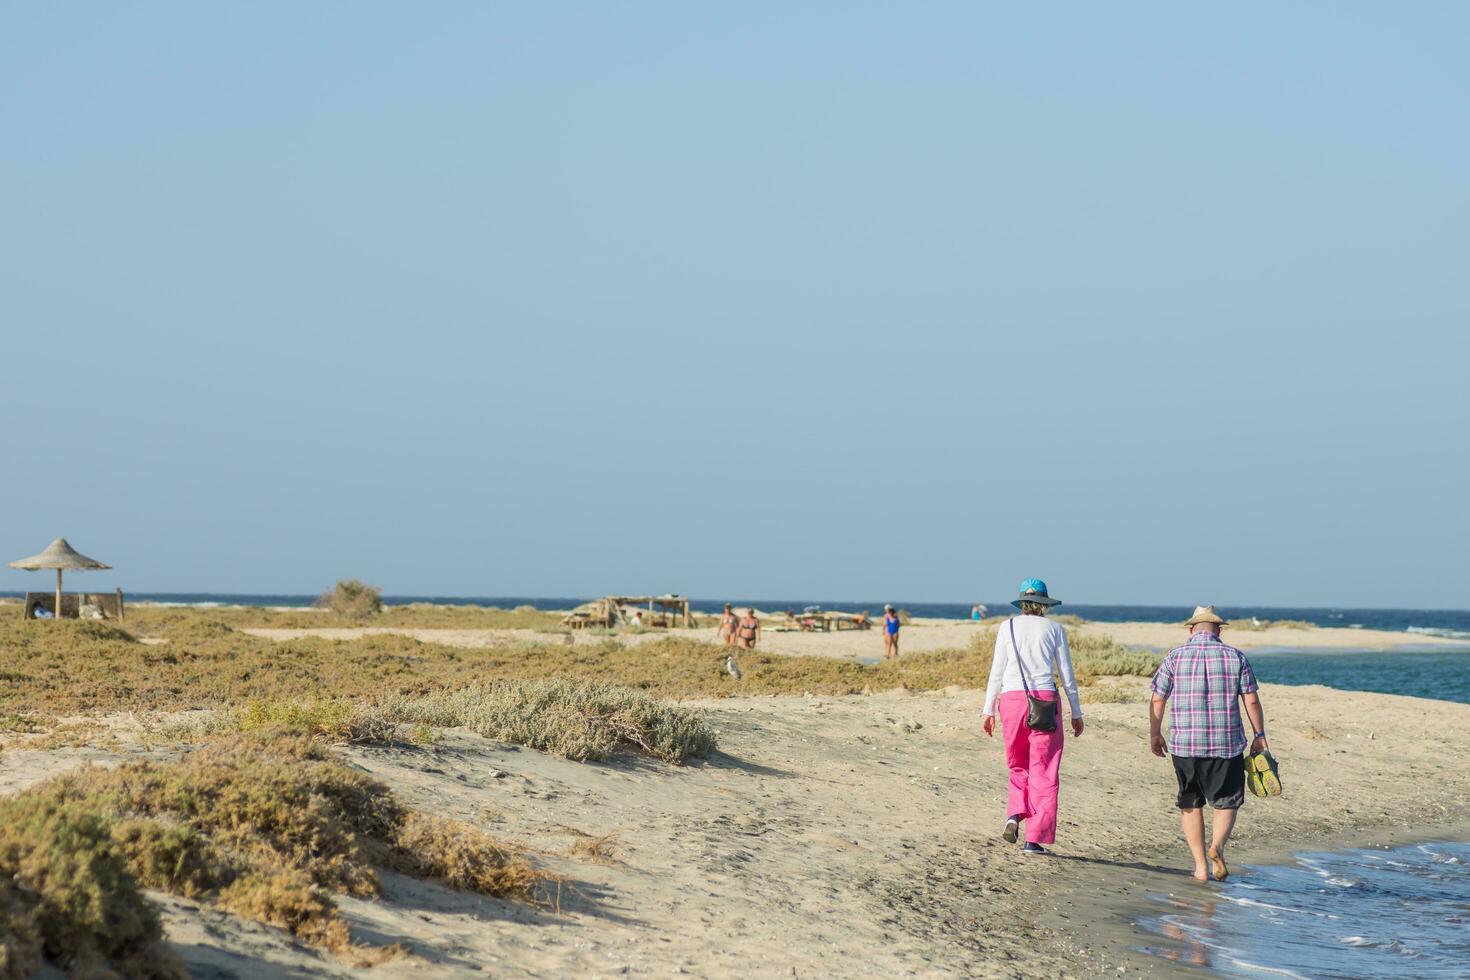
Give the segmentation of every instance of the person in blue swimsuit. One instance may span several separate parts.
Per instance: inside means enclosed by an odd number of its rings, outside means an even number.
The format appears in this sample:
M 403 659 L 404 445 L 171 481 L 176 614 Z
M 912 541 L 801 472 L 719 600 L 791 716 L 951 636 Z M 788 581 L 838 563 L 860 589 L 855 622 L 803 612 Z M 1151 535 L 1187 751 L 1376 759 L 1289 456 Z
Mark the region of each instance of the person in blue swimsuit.
M 900 624 L 899 618 L 892 605 L 885 605 L 884 628 L 885 652 L 885 659 L 896 659 L 899 655 L 898 645 Z

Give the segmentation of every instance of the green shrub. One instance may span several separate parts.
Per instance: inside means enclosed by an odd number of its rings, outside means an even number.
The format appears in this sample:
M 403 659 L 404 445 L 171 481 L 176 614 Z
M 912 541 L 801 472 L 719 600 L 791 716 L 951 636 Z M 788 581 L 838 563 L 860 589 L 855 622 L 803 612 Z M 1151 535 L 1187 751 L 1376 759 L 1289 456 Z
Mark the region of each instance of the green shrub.
M 383 742 L 393 739 L 395 725 L 377 713 L 351 701 L 339 699 L 316 699 L 302 700 L 251 698 L 240 708 L 229 712 L 214 725 L 223 730 L 235 729 L 247 732 L 261 732 L 282 731 L 294 734 L 302 734 L 334 742 Z

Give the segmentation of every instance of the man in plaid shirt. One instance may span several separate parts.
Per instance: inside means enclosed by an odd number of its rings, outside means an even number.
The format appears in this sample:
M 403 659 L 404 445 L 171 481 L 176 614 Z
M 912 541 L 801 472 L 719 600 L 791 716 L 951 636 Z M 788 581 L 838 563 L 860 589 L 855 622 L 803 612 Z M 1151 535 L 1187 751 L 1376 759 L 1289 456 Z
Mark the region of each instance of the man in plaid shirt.
M 1179 789 L 1177 801 L 1183 832 L 1195 862 L 1194 878 L 1224 880 L 1229 873 L 1222 856 L 1244 797 L 1245 770 L 1242 756 L 1247 746 L 1236 701 L 1242 698 L 1256 734 L 1250 750 L 1258 753 L 1266 748 L 1264 718 L 1253 669 L 1240 651 L 1220 641 L 1219 632 L 1226 623 L 1211 606 L 1198 607 L 1186 625 L 1190 627 L 1189 641 L 1167 653 L 1153 680 L 1150 713 L 1150 747 L 1156 756 L 1171 754 Z M 1205 847 L 1203 809 L 1206 802 L 1213 808 L 1211 847 Z M 1161 728 L 1166 704 L 1169 708 L 1169 736 L 1166 744 Z

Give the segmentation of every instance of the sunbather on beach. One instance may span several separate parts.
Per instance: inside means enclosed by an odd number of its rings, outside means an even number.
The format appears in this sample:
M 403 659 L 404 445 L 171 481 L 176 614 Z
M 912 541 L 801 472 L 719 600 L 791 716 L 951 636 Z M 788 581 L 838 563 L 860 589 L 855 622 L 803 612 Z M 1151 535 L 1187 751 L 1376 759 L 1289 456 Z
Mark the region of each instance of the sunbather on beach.
M 724 610 L 719 622 L 719 636 L 722 643 L 726 645 L 734 644 L 739 620 L 733 611 L 732 604 L 727 602 L 724 606 Z
M 1150 707 L 1150 745 L 1155 756 L 1171 755 L 1176 775 L 1182 830 L 1194 860 L 1194 878 L 1224 880 L 1229 874 L 1223 855 L 1245 794 L 1244 754 L 1246 742 L 1236 701 L 1242 699 L 1257 735 L 1250 751 L 1265 751 L 1267 744 L 1257 682 L 1249 662 L 1239 650 L 1223 643 L 1218 636 L 1226 623 L 1211 606 L 1201 606 L 1186 623 L 1190 630 L 1189 640 L 1166 655 L 1153 680 Z M 1213 808 L 1212 833 L 1208 851 L 1205 844 L 1203 809 L 1207 802 Z M 1169 732 L 1167 742 L 1161 730 L 1166 703 L 1169 709 Z
M 885 605 L 884 628 L 885 659 L 897 659 L 899 655 L 898 645 L 900 625 L 899 618 L 892 605 Z
M 760 631 L 760 624 L 753 608 L 747 609 L 745 616 L 739 621 L 738 628 L 739 646 L 746 649 L 754 649 L 758 640 Z
M 1040 855 L 1048 853 L 1043 845 L 1055 842 L 1060 763 L 1064 741 L 1054 673 L 1059 673 L 1070 703 L 1073 737 L 1081 737 L 1084 727 L 1077 684 L 1064 627 L 1045 618 L 1047 609 L 1060 601 L 1048 596 L 1047 584 L 1035 578 L 1022 583 L 1020 596 L 1011 603 L 1022 611 L 998 631 L 983 712 L 983 730 L 993 738 L 995 710 L 1000 709 L 1006 760 L 1010 773 L 1007 814 L 1002 836 L 1009 844 L 1017 841 L 1023 821 L 1025 825 L 1024 853 Z M 1051 717 L 1051 727 L 1032 727 L 1032 699 Z

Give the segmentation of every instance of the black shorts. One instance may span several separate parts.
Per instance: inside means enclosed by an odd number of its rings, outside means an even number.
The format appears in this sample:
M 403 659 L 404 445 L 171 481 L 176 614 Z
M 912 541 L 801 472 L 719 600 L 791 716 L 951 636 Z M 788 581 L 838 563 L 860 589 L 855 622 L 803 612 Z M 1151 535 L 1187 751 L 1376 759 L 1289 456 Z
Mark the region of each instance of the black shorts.
M 1172 755 L 1179 790 L 1176 806 L 1181 809 L 1200 809 L 1207 803 L 1217 809 L 1237 809 L 1244 803 L 1245 783 L 1245 771 L 1242 757 L 1190 757 Z

